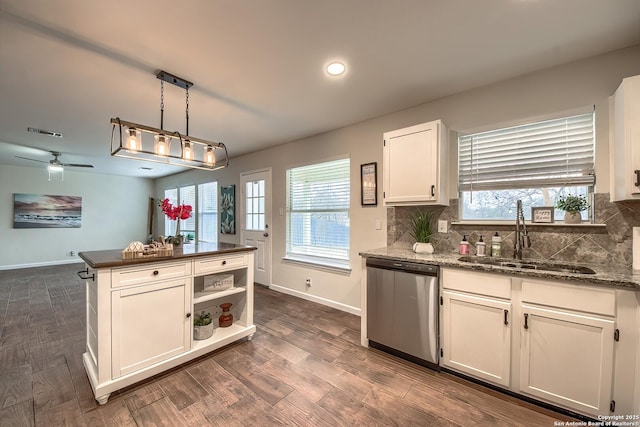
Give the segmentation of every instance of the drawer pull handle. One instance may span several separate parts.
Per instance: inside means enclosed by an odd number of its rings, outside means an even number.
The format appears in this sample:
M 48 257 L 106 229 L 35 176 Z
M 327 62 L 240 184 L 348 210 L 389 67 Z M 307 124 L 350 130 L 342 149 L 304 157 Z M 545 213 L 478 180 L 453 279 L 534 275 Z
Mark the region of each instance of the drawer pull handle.
M 158 270 L 154 270 L 153 273 L 154 276 L 156 276 L 160 273 L 159 272 Z
M 222 262 L 222 265 L 226 265 L 227 263 L 226 259 L 225 261 L 224 259 Z
M 77 272 L 77 274 L 81 279 L 86 280 L 90 280 L 95 281 L 95 273 L 92 273 L 90 276 L 88 266 L 86 269 L 81 271 Z
M 187 318 L 191 317 L 191 313 L 187 313 L 186 316 Z
M 528 323 L 528 316 L 529 316 L 526 312 L 524 315 L 524 329 L 528 329 L 529 328 Z
M 504 325 L 508 325 L 509 324 L 508 319 L 508 315 L 509 311 L 505 309 L 504 312 Z

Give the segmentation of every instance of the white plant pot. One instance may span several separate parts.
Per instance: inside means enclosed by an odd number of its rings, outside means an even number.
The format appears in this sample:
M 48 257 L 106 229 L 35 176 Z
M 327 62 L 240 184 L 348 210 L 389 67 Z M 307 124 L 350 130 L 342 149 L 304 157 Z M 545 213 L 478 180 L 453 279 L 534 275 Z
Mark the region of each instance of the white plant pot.
M 204 326 L 194 326 L 193 335 L 194 333 L 194 339 L 197 340 L 202 340 L 210 338 L 213 334 L 214 329 L 214 325 L 213 322 L 209 324 Z
M 564 220 L 565 224 L 578 224 L 582 222 L 581 212 L 572 212 L 566 211 L 565 213 Z
M 424 243 L 416 242 L 413 246 L 413 251 L 416 253 L 429 254 L 433 254 L 434 252 L 434 248 L 432 244 L 430 243 Z

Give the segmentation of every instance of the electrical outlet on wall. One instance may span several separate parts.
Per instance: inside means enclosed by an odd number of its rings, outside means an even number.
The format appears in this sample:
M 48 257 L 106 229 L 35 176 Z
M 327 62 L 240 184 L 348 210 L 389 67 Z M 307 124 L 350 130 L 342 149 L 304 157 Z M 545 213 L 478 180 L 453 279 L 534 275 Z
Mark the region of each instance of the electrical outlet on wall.
M 448 229 L 447 230 L 448 225 L 447 220 L 438 220 L 438 232 L 441 233 L 447 233 Z

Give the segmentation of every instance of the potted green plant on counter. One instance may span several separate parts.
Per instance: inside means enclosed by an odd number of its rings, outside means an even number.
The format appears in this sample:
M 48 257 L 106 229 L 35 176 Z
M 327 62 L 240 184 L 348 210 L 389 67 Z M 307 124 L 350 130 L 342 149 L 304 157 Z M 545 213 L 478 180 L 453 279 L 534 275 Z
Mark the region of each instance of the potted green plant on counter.
M 564 222 L 567 224 L 576 224 L 582 221 L 581 212 L 589 208 L 588 200 L 582 195 L 573 196 L 575 195 L 567 195 L 565 196 L 560 196 L 556 204 L 556 207 L 561 210 L 565 211 Z
M 432 230 L 433 216 L 431 212 L 420 210 L 410 216 L 409 221 L 409 232 L 416 242 L 413 246 L 413 251 L 417 253 L 422 253 L 431 254 L 435 251 L 430 241 L 432 234 Z
M 212 337 L 214 325 L 210 313 L 203 311 L 194 317 L 194 340 L 203 340 Z

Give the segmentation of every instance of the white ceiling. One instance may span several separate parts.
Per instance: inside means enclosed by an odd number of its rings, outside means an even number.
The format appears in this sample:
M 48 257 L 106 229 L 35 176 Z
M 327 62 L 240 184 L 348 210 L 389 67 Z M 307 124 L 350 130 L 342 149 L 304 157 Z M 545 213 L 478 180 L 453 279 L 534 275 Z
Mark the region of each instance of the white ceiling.
M 640 0 L 186 0 L 169 2 L 165 0 L 0 0 L 0 164 L 42 167 L 40 163 L 17 159 L 15 155 L 48 161 L 52 157 L 45 150 L 61 151 L 63 163 L 92 163 L 98 173 L 156 177 L 178 172 L 179 168 L 110 157 L 111 117 L 160 128 L 160 82 L 154 74 L 161 69 L 195 83 L 190 92 L 190 135 L 227 144 L 231 157 L 313 135 L 504 79 L 640 43 Z M 165 85 L 165 129 L 184 132 L 184 91 L 176 86 Z M 323 66 L 335 58 L 347 63 L 347 74 L 333 79 L 324 73 Z M 26 132 L 27 126 L 63 133 L 61 139 Z M 152 167 L 153 171 L 141 171 L 140 166 Z

